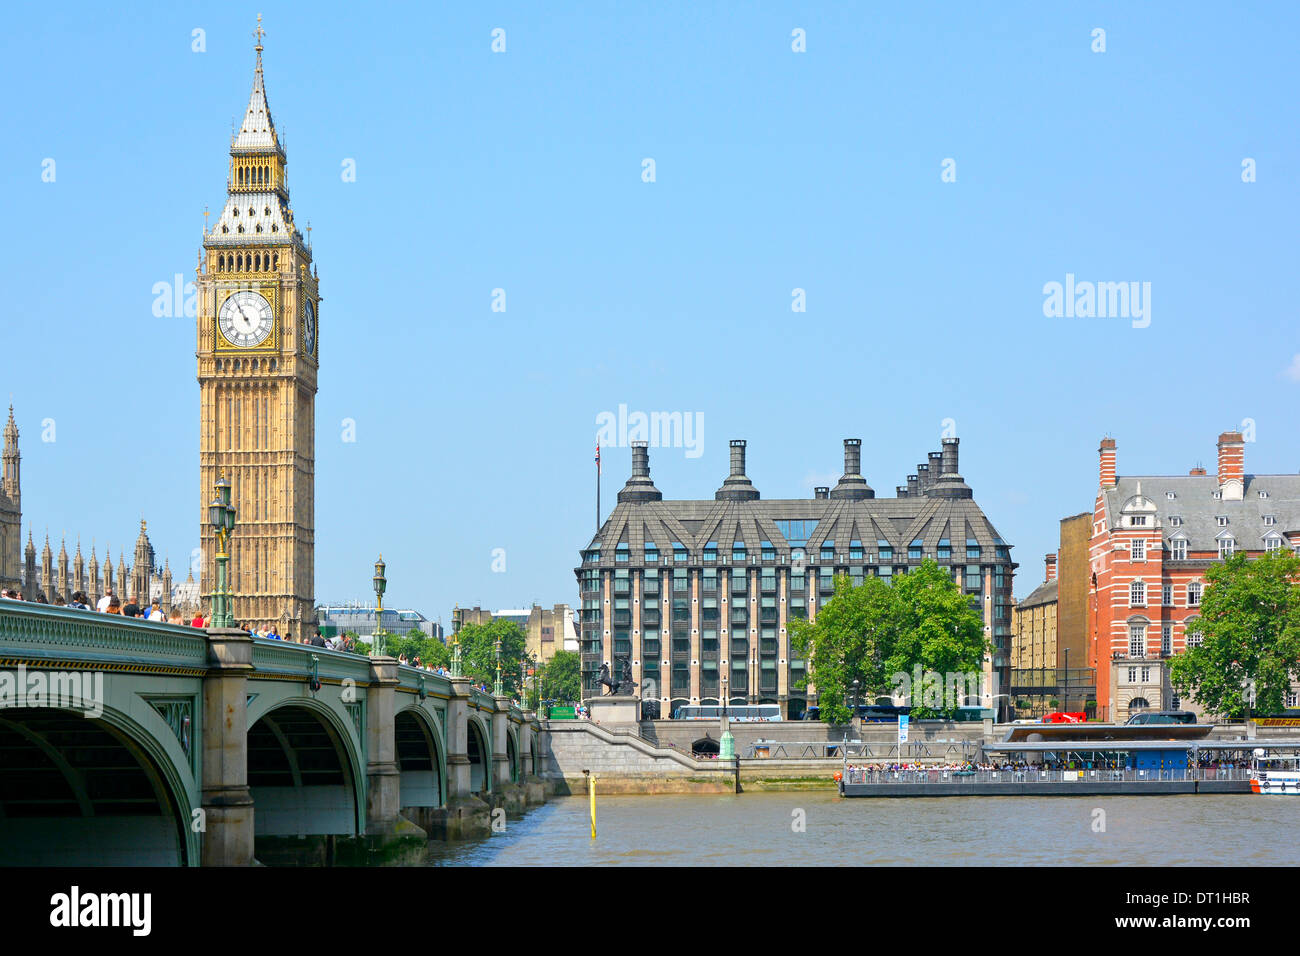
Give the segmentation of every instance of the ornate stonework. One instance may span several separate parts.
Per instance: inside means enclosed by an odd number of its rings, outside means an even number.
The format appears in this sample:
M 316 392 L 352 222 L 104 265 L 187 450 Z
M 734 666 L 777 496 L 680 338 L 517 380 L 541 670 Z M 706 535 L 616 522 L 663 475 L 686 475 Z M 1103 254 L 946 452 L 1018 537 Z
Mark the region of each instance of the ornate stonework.
M 217 223 L 205 233 L 198 277 L 197 361 L 201 400 L 200 477 L 202 592 L 206 597 L 214 588 L 216 541 L 206 513 L 219 476 L 229 478 L 238 521 L 231 542 L 233 613 L 240 624 L 272 623 L 295 636 L 314 618 L 314 399 L 317 388 L 319 291 L 310 248 L 295 225 L 285 175 L 286 159 L 266 99 L 259 37 L 252 93 L 240 129 L 231 143 L 227 202 Z

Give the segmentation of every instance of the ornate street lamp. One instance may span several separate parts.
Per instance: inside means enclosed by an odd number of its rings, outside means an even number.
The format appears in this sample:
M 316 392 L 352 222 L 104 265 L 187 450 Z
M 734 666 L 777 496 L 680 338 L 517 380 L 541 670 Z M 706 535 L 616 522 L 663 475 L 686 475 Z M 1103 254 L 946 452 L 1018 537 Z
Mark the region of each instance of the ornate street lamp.
M 376 625 L 372 640 L 372 651 L 375 656 L 382 656 L 384 652 L 384 640 L 385 636 L 382 626 L 382 599 L 386 589 L 385 564 L 381 555 L 375 565 L 374 575 L 372 579 L 373 587 L 377 597 Z
M 453 616 L 453 641 L 450 677 L 459 678 L 463 676 L 461 650 L 459 638 L 460 622 L 460 612 L 457 604 Z
M 234 623 L 228 579 L 228 542 L 235 525 L 236 510 L 231 503 L 231 483 L 222 475 L 215 484 L 216 495 L 209 508 L 209 522 L 212 526 L 217 540 L 216 569 L 217 577 L 215 590 L 212 595 L 212 624 L 214 628 L 234 628 Z
M 495 696 L 500 697 L 504 695 L 502 675 L 501 652 L 502 643 L 499 636 L 495 642 L 495 679 L 493 692 Z

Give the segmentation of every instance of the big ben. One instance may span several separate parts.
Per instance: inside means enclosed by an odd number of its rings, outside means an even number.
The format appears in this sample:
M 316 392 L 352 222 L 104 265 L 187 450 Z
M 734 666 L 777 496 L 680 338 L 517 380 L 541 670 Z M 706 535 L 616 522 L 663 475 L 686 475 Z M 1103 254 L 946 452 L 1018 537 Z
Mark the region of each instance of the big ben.
M 198 280 L 197 371 L 201 400 L 200 479 L 202 590 L 206 598 L 214 590 L 216 541 L 207 511 L 218 477 L 230 481 L 238 523 L 230 542 L 230 583 L 235 621 L 246 626 L 275 624 L 282 635 L 298 637 L 314 619 L 314 400 L 317 389 L 319 293 L 310 247 L 294 224 L 285 173 L 286 154 L 276 132 L 265 92 L 260 21 L 252 92 L 241 125 L 231 142 L 226 204 L 218 220 L 205 233 Z

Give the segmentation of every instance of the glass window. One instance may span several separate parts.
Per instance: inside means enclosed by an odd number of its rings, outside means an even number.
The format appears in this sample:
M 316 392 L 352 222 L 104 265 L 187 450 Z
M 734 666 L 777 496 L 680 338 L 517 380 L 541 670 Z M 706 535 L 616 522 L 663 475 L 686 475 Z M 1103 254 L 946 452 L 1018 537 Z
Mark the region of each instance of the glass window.
M 1219 551 L 1219 556 L 1222 560 L 1230 557 L 1234 554 L 1235 541 L 1232 537 L 1218 539 Z
M 655 544 L 647 542 L 644 547 L 644 563 L 647 565 L 656 565 L 658 562 L 658 550 Z
M 616 563 L 628 563 L 629 549 L 627 543 L 619 543 L 616 547 L 616 555 L 615 557 Z
M 743 542 L 738 541 L 733 543 L 732 554 L 732 562 L 736 564 L 743 564 L 746 559 L 746 549 Z
M 909 560 L 920 560 L 922 557 L 922 540 L 918 538 L 913 540 L 909 545 L 908 554 Z
M 766 540 L 761 542 L 761 556 L 763 561 L 775 561 L 776 557 L 776 551 L 771 542 Z
M 1162 586 L 1162 604 L 1166 606 L 1172 605 L 1173 601 L 1173 590 L 1172 585 L 1166 585 L 1168 584 Z
M 1143 581 L 1137 580 L 1130 583 L 1130 606 L 1144 606 L 1146 602 L 1146 586 Z
M 853 539 L 850 543 L 849 557 L 851 561 L 863 561 L 863 548 L 861 540 Z
M 710 564 L 716 562 L 717 556 L 717 546 L 715 541 L 711 541 L 706 544 L 703 554 L 703 563 Z
M 952 555 L 950 539 L 946 538 L 941 538 L 938 543 L 937 556 L 938 560 L 942 561 L 951 559 Z
M 1176 538 L 1171 541 L 1171 560 L 1176 560 L 1181 561 L 1187 559 L 1187 540 L 1182 538 Z
M 1188 606 L 1200 606 L 1203 586 L 1200 582 L 1193 582 L 1188 585 Z
M 884 564 L 893 561 L 893 551 L 891 543 L 884 539 L 878 539 L 877 546 L 880 563 Z
M 1172 624 L 1166 623 L 1162 624 L 1161 637 L 1161 654 L 1168 657 L 1172 652 Z
M 1142 539 L 1134 539 L 1130 544 L 1131 561 L 1144 561 L 1146 554 L 1146 541 Z
M 1129 630 L 1130 634 L 1130 642 L 1129 653 L 1131 657 L 1139 658 L 1145 656 L 1146 650 L 1146 624 L 1130 624 Z

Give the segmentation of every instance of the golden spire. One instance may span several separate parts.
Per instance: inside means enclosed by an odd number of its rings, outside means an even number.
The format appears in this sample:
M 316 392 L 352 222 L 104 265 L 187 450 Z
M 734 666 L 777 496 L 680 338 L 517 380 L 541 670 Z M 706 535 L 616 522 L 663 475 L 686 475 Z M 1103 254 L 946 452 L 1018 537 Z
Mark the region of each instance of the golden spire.
M 259 53 L 263 50 L 262 41 L 262 37 L 266 34 L 261 24 L 262 18 L 260 11 L 257 15 L 257 26 L 254 32 L 254 34 L 257 39 L 255 50 Z

